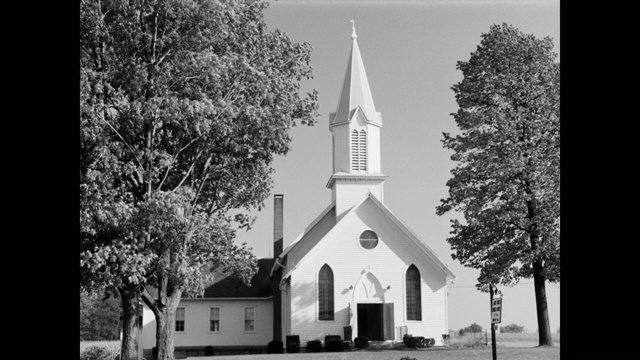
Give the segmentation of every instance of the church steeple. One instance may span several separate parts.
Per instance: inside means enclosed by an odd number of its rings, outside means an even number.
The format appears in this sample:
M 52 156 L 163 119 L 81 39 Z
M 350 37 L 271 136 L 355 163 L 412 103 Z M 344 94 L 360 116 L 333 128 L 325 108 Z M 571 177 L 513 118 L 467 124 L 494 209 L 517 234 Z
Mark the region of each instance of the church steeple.
M 353 113 L 359 106 L 362 110 L 366 121 L 382 126 L 380 113 L 376 112 L 368 80 L 363 63 L 357 41 L 357 36 L 355 30 L 355 22 L 352 20 L 353 25 L 351 38 L 352 40 L 352 47 L 342 88 L 337 107 L 335 112 L 330 114 L 330 129 L 334 126 L 350 121 L 354 114 Z
M 383 202 L 382 182 L 386 179 L 386 175 L 381 174 L 380 157 L 380 130 L 382 126 L 381 114 L 376 111 L 364 66 L 358 46 L 354 20 L 352 20 L 352 46 L 342 87 L 335 113 L 330 114 L 329 128 L 332 133 L 333 143 L 333 173 L 327 185 L 332 191 L 332 200 L 336 201 L 337 211 L 338 216 L 352 206 L 369 192 Z

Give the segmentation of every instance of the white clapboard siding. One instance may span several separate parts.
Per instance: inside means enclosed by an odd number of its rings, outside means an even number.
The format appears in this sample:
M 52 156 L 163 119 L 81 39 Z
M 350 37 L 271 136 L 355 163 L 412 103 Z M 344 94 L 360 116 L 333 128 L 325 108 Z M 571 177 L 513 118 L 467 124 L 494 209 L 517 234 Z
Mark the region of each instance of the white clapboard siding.
M 378 179 L 365 180 L 361 179 L 356 180 L 346 179 L 337 179 L 332 189 L 332 198 L 336 203 L 336 211 L 339 217 L 364 198 L 369 192 L 379 199 L 383 199 L 383 181 Z
M 185 307 L 185 332 L 175 332 L 174 346 L 224 346 L 259 345 L 267 345 L 269 341 L 273 340 L 273 303 L 271 298 L 267 299 L 241 299 L 225 300 L 203 299 L 182 299 L 179 307 Z M 157 345 L 155 340 L 156 323 L 153 313 L 145 305 L 143 316 L 143 349 L 150 349 Z M 254 332 L 244 332 L 244 310 L 245 306 L 255 306 L 255 319 Z M 210 307 L 220 307 L 220 332 L 210 332 Z
M 375 276 L 384 290 L 384 303 L 394 303 L 394 324 L 396 328 L 406 325 L 410 334 L 436 339 L 436 344 L 441 344 L 441 336 L 448 333 L 446 322 L 446 280 L 443 274 L 428 257 L 422 255 L 421 251 L 394 222 L 371 201 L 367 200 L 354 212 L 350 213 L 332 229 L 297 267 L 291 277 L 291 315 L 290 334 L 299 335 L 302 342 L 313 339 L 322 338 L 326 335 L 343 335 L 343 327 L 350 324 L 348 307 L 350 303 L 354 314 L 353 325 L 357 325 L 355 319 L 357 299 L 354 299 L 354 291 L 358 284 L 358 280 L 369 272 Z M 317 287 L 318 272 L 325 263 L 332 268 L 334 276 L 334 321 L 318 321 Z M 405 271 L 411 264 L 415 264 L 420 272 L 421 278 L 421 293 L 422 321 L 407 321 L 405 311 Z M 372 229 L 379 237 L 379 242 L 376 248 L 369 250 L 364 249 L 358 245 L 358 236 L 366 229 Z M 359 335 L 354 328 L 353 338 Z M 354 286 L 354 290 L 349 290 L 349 286 Z

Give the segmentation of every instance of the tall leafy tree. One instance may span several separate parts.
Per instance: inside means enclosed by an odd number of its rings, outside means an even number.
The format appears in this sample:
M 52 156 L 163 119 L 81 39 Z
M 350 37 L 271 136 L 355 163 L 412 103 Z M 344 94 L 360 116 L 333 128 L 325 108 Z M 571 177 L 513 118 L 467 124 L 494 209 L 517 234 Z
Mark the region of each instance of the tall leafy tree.
M 253 220 L 247 213 L 261 206 L 270 193 L 273 155 L 286 155 L 290 145 L 289 129 L 297 124 L 314 125 L 317 114 L 317 92 L 300 95 L 300 82 L 312 77 L 309 43 L 297 43 L 278 30 L 270 31 L 262 19 L 267 1 L 83 0 L 80 6 L 80 80 L 81 284 L 83 288 L 116 287 L 123 302 L 123 340 L 122 359 L 135 358 L 136 338 L 136 319 L 142 301 L 155 313 L 158 359 L 172 359 L 175 310 L 181 297 L 199 294 L 215 272 L 235 273 L 247 282 L 255 272 L 255 258 L 245 246 L 236 246 L 233 241 L 236 229 L 250 227 Z
M 465 221 L 452 220 L 452 237 L 447 239 L 455 253 L 451 255 L 465 266 L 480 269 L 477 287 L 486 290 L 487 283 L 512 285 L 522 278 L 533 278 L 534 282 L 540 345 L 552 345 L 546 297 L 545 282 L 560 282 L 560 177 L 559 172 L 560 150 L 559 112 L 560 66 L 550 38 L 538 39 L 532 35 L 526 35 L 510 25 L 492 26 L 468 61 L 457 62 L 457 68 L 463 73 L 463 80 L 452 87 L 459 109 L 453 116 L 460 130 L 460 135 L 444 134 L 443 147 L 455 151 L 451 158 L 458 164 L 452 171 L 453 177 L 447 183 L 449 195 L 437 208 L 438 216 L 450 211 L 461 212 Z

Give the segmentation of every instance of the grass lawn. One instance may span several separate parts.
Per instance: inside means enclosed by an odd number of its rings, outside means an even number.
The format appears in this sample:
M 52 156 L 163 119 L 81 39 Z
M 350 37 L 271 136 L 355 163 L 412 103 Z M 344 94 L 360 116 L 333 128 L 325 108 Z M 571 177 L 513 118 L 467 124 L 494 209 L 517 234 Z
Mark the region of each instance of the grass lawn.
M 403 357 L 415 358 L 417 360 L 471 360 L 492 359 L 492 353 L 491 347 L 470 349 L 434 348 L 418 350 L 390 350 L 368 351 L 357 351 L 338 353 L 316 353 L 253 355 L 219 356 L 199 357 L 190 357 L 187 359 L 198 360 L 294 360 L 298 359 L 305 360 L 399 360 Z M 497 348 L 497 358 L 501 360 L 556 360 L 560 359 L 560 348 L 556 346 L 551 348 L 540 348 L 536 347 L 522 348 Z
M 357 350 L 349 352 L 325 353 L 272 354 L 256 355 L 217 356 L 197 357 L 189 357 L 190 360 L 322 360 L 399 360 L 403 357 L 419 360 L 483 360 L 492 358 L 491 339 L 489 334 L 489 346 L 476 348 L 437 348 L 385 350 Z M 538 338 L 536 334 L 503 334 L 497 333 L 497 359 L 502 360 L 560 360 L 560 335 L 553 333 L 552 337 L 554 342 L 554 348 L 537 347 Z M 120 341 L 97 341 L 95 342 L 80 342 L 80 351 L 90 346 L 99 346 L 108 348 L 117 354 L 120 348 Z M 473 338 L 479 338 L 481 334 L 477 334 Z

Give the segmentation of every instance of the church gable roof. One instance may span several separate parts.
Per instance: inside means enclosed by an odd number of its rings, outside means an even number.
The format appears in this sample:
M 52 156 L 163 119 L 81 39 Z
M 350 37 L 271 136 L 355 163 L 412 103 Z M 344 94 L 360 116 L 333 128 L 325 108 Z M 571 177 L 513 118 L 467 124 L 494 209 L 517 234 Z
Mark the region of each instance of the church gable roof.
M 312 248 L 336 225 L 335 202 L 332 202 L 321 214 L 308 225 L 305 229 L 282 253 L 278 258 L 282 258 L 291 252 L 296 252 L 300 251 L 307 252 Z
M 300 259 L 294 268 L 290 268 L 287 273 L 283 276 L 283 279 L 289 276 L 308 258 L 312 255 L 314 249 L 327 238 L 336 231 L 340 231 L 341 224 L 350 221 L 350 218 L 357 216 L 358 211 L 367 201 L 381 210 L 383 215 L 385 216 L 401 230 L 411 242 L 415 245 L 418 252 L 433 263 L 435 269 L 443 276 L 448 279 L 453 279 L 456 277 L 439 258 L 437 254 L 417 237 L 405 224 L 371 193 L 368 193 L 363 199 L 344 214 L 331 229 L 323 234 L 322 238 L 318 239 L 312 246 L 307 246 L 304 253 L 299 254 Z M 301 243 L 305 239 L 304 238 L 297 242 Z

